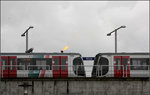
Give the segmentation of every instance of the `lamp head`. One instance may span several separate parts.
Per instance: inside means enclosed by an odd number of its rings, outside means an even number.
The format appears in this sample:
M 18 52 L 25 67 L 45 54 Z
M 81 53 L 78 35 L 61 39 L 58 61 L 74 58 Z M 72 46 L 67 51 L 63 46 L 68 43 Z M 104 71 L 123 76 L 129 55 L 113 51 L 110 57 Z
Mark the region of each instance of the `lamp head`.
M 31 28 L 35 28 L 32 26 L 28 27 Z
M 124 26 L 121 26 L 121 28 L 126 28 L 125 24 Z
M 28 49 L 30 50 L 25 51 L 25 53 L 32 53 L 33 52 L 33 48 Z
M 24 34 L 21 35 L 22 37 L 26 35 Z
M 108 33 L 107 36 L 111 36 L 111 33 Z

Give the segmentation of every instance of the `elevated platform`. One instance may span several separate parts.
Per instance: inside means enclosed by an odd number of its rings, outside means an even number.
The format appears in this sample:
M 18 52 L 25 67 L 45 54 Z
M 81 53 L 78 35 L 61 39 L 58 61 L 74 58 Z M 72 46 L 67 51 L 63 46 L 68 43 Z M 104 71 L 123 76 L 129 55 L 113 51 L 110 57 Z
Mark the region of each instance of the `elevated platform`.
M 10 79 L 2 79 L 2 81 L 0 81 L 0 91 L 1 95 L 23 95 L 24 93 L 25 92 L 23 87 L 20 87 L 20 85 L 22 85 L 25 83 L 32 86 L 29 86 L 27 89 L 28 95 L 150 95 L 150 82 L 149 78 L 114 78 L 102 77 L 104 78 L 99 77 L 97 78 L 81 77 L 79 78 L 50 78 L 40 79 L 34 78 L 30 79 L 28 78 Z

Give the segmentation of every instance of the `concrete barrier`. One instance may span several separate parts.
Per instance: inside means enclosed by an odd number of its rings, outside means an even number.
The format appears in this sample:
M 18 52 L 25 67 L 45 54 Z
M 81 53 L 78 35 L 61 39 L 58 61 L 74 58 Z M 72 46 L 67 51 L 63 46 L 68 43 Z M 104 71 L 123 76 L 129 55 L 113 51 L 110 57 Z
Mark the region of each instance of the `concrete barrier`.
M 84 78 L 86 79 L 56 79 L 42 80 L 28 80 L 27 82 L 33 86 L 28 87 L 28 95 L 150 95 L 150 83 L 149 79 L 136 79 L 132 80 L 122 79 L 88 79 Z M 18 85 L 20 85 L 24 83 L 26 81 L 22 80 L 14 80 L 16 81 L 10 80 L 2 80 L 4 81 L 0 81 L 0 95 L 24 95 L 24 91 L 23 87 L 19 87 Z

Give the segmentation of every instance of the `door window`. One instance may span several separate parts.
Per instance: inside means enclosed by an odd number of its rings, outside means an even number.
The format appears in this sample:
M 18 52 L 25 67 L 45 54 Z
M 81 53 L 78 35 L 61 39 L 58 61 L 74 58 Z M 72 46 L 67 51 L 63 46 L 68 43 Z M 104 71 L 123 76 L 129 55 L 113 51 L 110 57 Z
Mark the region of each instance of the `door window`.
M 2 66 L 3 70 L 7 70 L 7 66 L 8 64 L 7 59 L 3 59 L 3 68 Z
M 128 60 L 127 58 L 123 58 L 123 62 L 124 70 L 127 70 Z
M 15 59 L 10 59 L 10 70 L 15 70 Z
M 64 58 L 62 58 L 62 68 L 60 69 L 65 70 L 66 70 L 66 61 L 68 61 Z
M 59 70 L 59 60 L 60 59 L 57 58 L 53 59 L 54 63 L 54 68 L 55 70 Z
M 120 70 L 120 58 L 116 58 L 116 70 Z

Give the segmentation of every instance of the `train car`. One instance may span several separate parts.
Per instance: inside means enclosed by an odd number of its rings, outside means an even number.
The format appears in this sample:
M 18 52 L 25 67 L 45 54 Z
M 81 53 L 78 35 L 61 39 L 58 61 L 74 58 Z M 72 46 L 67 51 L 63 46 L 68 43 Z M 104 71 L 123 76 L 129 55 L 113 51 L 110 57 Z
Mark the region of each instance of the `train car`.
M 82 54 L 76 53 L 1 53 L 1 78 L 32 78 L 34 77 L 39 78 L 43 78 L 56 77 L 54 78 L 61 77 L 81 77 L 85 77 L 85 73 L 83 61 L 81 55 Z
M 150 75 L 150 53 L 100 53 L 95 56 L 94 65 L 92 71 L 92 77 L 149 77 Z

